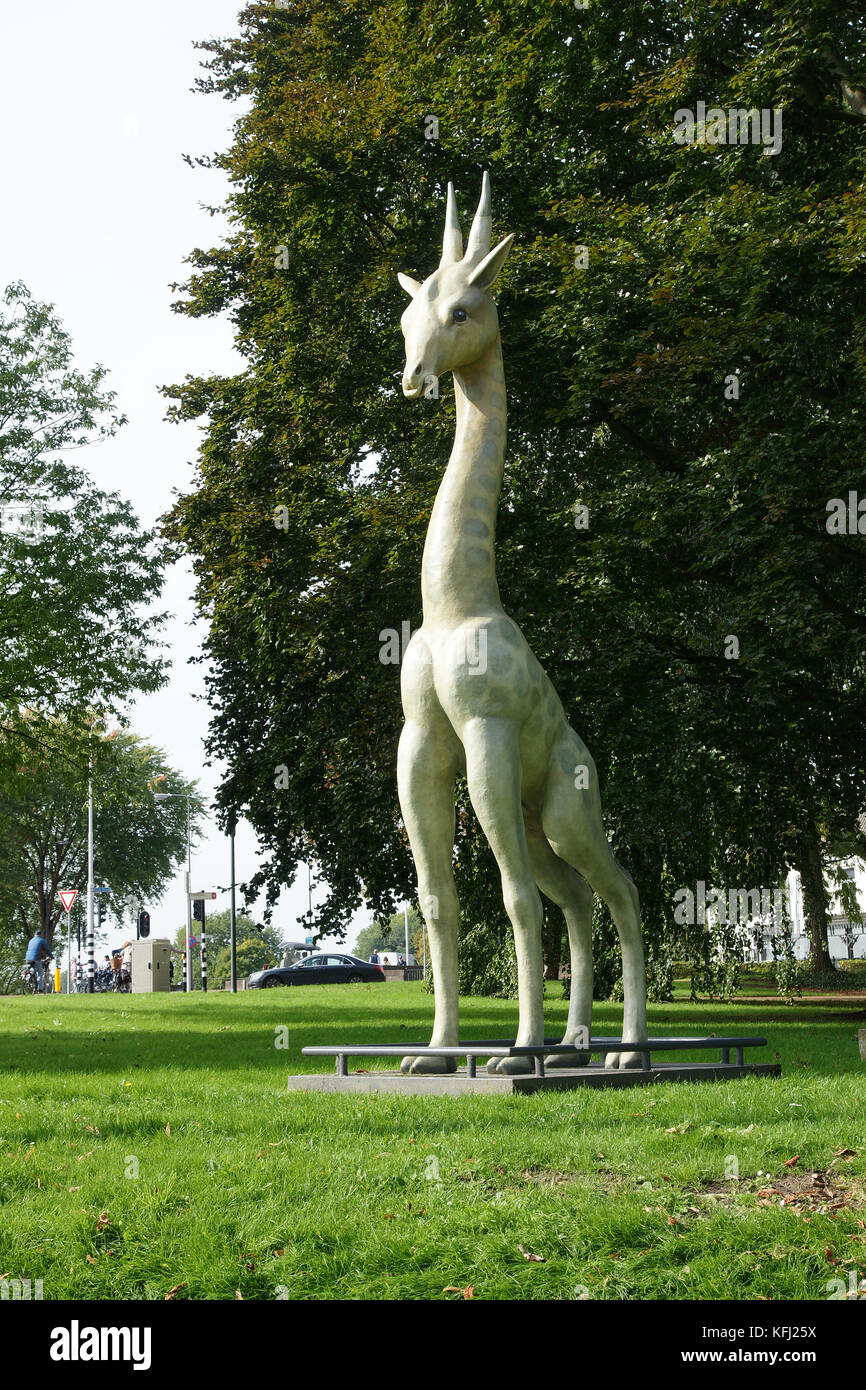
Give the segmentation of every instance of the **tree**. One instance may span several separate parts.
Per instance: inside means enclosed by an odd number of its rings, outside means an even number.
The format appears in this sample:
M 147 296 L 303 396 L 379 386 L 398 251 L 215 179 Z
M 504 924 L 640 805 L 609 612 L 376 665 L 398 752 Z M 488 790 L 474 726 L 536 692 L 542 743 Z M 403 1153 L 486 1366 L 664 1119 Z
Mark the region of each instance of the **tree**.
M 128 502 L 97 489 L 69 454 L 113 436 L 125 420 L 116 410 L 114 393 L 105 389 L 106 370 L 99 366 L 83 373 L 74 366 L 71 342 L 51 306 L 36 303 L 21 283 L 8 286 L 0 304 L 0 715 L 31 705 L 53 713 L 94 707 L 108 709 L 134 691 L 153 691 L 165 679 L 165 660 L 149 652 L 165 617 L 141 611 L 160 595 L 166 546 L 153 532 L 142 529 Z
M 164 753 L 133 734 L 92 723 L 90 729 L 71 719 L 43 719 L 32 714 L 8 719 L 0 726 L 0 763 L 3 791 L 0 803 L 0 833 L 4 846 L 4 867 L 0 885 L 0 936 L 20 942 L 41 926 L 50 944 L 59 921 L 65 916 L 58 894 L 61 888 L 87 890 L 87 787 L 91 754 L 94 798 L 95 868 L 98 882 L 109 887 L 108 908 L 118 924 L 132 921 L 137 904 L 159 896 L 186 853 L 186 805 L 180 797 L 159 804 L 153 800 L 154 783 L 185 795 L 190 792 L 193 828 L 199 824 L 204 808 L 192 785 L 169 766 Z
M 238 943 L 236 950 L 236 967 L 238 979 L 243 979 L 255 971 L 270 968 L 278 964 L 280 960 L 280 950 L 270 940 L 258 935 L 254 938 L 248 938 Z M 215 959 L 213 971 L 213 986 L 219 988 L 230 977 L 230 962 L 228 949 L 223 949 Z
M 712 985 L 718 945 L 699 921 L 680 928 L 671 917 L 676 889 L 700 881 L 763 887 L 800 868 L 815 959 L 827 949 L 821 846 L 854 829 L 866 798 L 866 760 L 857 756 L 866 710 L 866 555 L 859 521 L 843 535 L 828 528 L 832 501 L 866 493 L 861 441 L 864 436 L 864 24 L 854 3 L 764 3 L 727 9 L 707 0 L 651 18 L 639 0 L 581 11 L 531 0 L 497 6 L 325 0 L 313 10 L 292 1 L 244 10 L 239 39 L 209 42 L 205 90 L 246 101 L 232 148 L 213 161 L 232 179 L 233 237 L 212 251 L 196 251 L 179 312 L 231 315 L 247 368 L 234 378 L 193 379 L 173 389 L 178 418 L 210 417 L 194 490 L 174 507 L 168 531 L 192 556 L 214 670 L 211 750 L 230 764 L 219 802 L 225 818 L 247 814 L 267 854 L 255 881 L 274 899 L 301 859 L 316 859 L 331 890 L 316 927 L 337 933 L 362 900 L 383 920 L 414 881 L 395 796 L 394 761 L 400 718 L 396 666 L 382 662 L 383 634 L 419 624 L 418 571 L 426 521 L 454 428 L 450 393 L 409 417 L 399 396 L 398 269 L 426 275 L 439 242 L 446 179 L 474 198 L 482 166 L 492 171 L 496 233 L 517 233 L 499 297 L 509 394 L 509 446 L 496 551 L 501 591 L 597 759 L 611 838 L 639 885 L 652 965 L 664 989 L 664 955 L 690 955 Z M 464 923 L 464 958 L 496 959 L 500 988 L 509 989 L 508 925 L 493 885 L 499 878 L 462 790 L 455 865 Z M 678 110 L 715 107 L 785 113 L 782 146 L 675 142 Z M 598 911 L 598 979 L 615 985 L 610 922 Z M 563 937 L 556 911 L 547 925 L 549 966 Z
M 374 921 L 360 931 L 356 942 L 353 948 L 353 954 L 361 959 L 368 960 L 373 953 L 392 948 L 395 945 L 390 933 L 390 924 L 386 926 L 379 922 Z
M 225 980 L 230 979 L 230 910 L 224 910 L 206 916 L 206 942 L 209 986 L 221 988 Z M 282 956 L 282 943 L 279 934 L 274 928 L 260 924 L 243 911 L 236 914 L 236 961 L 240 960 L 240 946 L 246 943 L 264 943 L 270 963 L 277 964 Z M 194 922 L 193 927 L 200 944 L 192 953 L 193 988 L 199 988 L 201 984 L 200 924 Z M 175 946 L 180 950 L 184 949 L 185 928 L 181 927 L 175 935 Z M 238 976 L 250 971 L 237 965 Z
M 361 959 L 367 960 L 374 951 L 387 950 L 405 952 L 405 926 L 403 912 L 398 912 L 391 915 L 387 923 L 373 922 L 361 930 L 352 952 Z M 417 908 L 411 908 L 409 914 L 409 951 L 420 962 L 424 956 L 423 932 L 423 920 Z

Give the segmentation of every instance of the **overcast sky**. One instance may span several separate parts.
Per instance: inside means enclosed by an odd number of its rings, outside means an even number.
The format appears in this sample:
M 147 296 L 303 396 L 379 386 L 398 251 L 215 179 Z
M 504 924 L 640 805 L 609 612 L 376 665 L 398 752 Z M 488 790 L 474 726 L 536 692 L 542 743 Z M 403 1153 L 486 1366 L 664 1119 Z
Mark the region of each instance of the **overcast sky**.
M 228 322 L 172 315 L 170 284 L 185 279 L 184 257 L 196 246 L 212 246 L 225 226 L 201 207 L 221 203 L 229 185 L 219 172 L 191 168 L 181 159 L 227 149 L 238 106 L 191 90 L 201 69 L 194 41 L 236 33 L 240 0 L 155 0 L 143 7 L 106 0 L 30 0 L 26 5 L 3 7 L 0 30 L 0 128 L 3 132 L 3 215 L 0 219 L 0 281 L 24 280 L 37 300 L 53 303 L 72 339 L 78 367 L 103 363 L 129 423 L 115 439 L 79 455 L 98 485 L 128 497 L 147 526 L 168 509 L 175 489 L 189 490 L 200 427 L 168 425 L 158 388 L 192 374 L 235 371 L 240 365 Z M 187 665 L 199 649 L 203 631 L 194 625 L 190 568 L 182 564 L 170 572 L 163 604 L 173 615 L 167 634 L 173 666 L 166 689 L 136 702 L 131 711 L 133 729 L 166 750 L 173 766 L 199 781 L 208 799 L 219 781 L 219 768 L 204 768 L 203 742 L 208 724 L 204 667 Z M 229 847 L 212 822 L 192 861 L 196 888 L 216 889 L 229 883 Z M 150 905 L 153 935 L 172 934 L 185 918 L 184 884 L 180 873 L 161 901 Z M 306 872 L 283 896 L 273 919 L 286 938 L 296 938 L 296 916 L 307 909 Z M 256 862 L 255 837 L 243 823 L 237 835 L 237 878 L 250 877 Z M 214 903 L 216 911 L 228 905 L 227 892 Z

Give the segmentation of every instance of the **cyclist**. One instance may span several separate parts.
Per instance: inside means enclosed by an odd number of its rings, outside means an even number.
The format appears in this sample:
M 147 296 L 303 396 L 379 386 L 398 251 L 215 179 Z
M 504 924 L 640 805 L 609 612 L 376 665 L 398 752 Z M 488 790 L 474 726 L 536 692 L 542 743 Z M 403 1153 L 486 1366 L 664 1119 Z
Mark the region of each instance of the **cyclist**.
M 41 927 L 28 943 L 25 960 L 27 964 L 31 964 L 35 970 L 37 981 L 37 992 L 43 992 L 43 961 L 55 959 L 49 948 Z

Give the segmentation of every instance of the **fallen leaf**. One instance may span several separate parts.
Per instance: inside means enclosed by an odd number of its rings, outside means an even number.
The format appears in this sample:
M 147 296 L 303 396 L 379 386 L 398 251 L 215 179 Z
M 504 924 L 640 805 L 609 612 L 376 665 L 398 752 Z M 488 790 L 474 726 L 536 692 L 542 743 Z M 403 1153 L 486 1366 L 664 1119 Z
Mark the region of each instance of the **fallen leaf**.
M 85 1257 L 87 1263 L 92 1265 L 96 1265 L 97 1261 L 94 1257 L 89 1254 L 88 1253 Z
M 518 1244 L 518 1249 L 525 1259 L 531 1262 L 546 1262 L 546 1257 L 528 1251 L 522 1244 Z
M 164 1301 L 172 1301 L 178 1292 L 187 1287 L 187 1283 L 180 1283 L 180 1284 L 173 1286 L 164 1297 Z
M 799 1159 L 799 1153 L 791 1158 L 784 1161 L 784 1166 L 788 1167 L 792 1167 L 798 1163 Z
M 110 1218 L 107 1212 L 104 1211 L 99 1214 L 96 1224 L 97 1231 L 100 1231 L 111 1224 Z
M 241 1292 L 238 1287 L 235 1291 L 235 1301 L 244 1301 Z
M 165 1131 L 166 1135 L 170 1137 L 171 1134 L 170 1123 L 167 1123 L 165 1127 Z

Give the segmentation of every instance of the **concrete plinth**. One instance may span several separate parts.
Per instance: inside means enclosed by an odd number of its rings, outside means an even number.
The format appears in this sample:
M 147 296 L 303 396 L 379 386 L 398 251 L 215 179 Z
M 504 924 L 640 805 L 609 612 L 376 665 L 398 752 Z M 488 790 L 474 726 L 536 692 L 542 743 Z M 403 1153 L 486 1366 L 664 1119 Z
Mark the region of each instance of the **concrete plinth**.
M 596 1064 L 578 1068 L 549 1071 L 543 1078 L 534 1075 L 512 1076 L 489 1075 L 481 1069 L 475 1077 L 468 1076 L 464 1066 L 451 1075 L 405 1075 L 395 1070 L 357 1071 L 342 1077 L 334 1073 L 290 1075 L 288 1079 L 288 1091 L 314 1091 L 332 1093 L 382 1093 L 398 1095 L 432 1095 L 457 1096 L 470 1093 L 491 1094 L 520 1094 L 577 1089 L 581 1087 L 633 1087 L 668 1081 L 685 1082 L 717 1081 L 749 1076 L 780 1076 L 780 1063 L 735 1064 L 734 1063 L 658 1063 L 648 1070 L 637 1069 L 621 1071 Z

